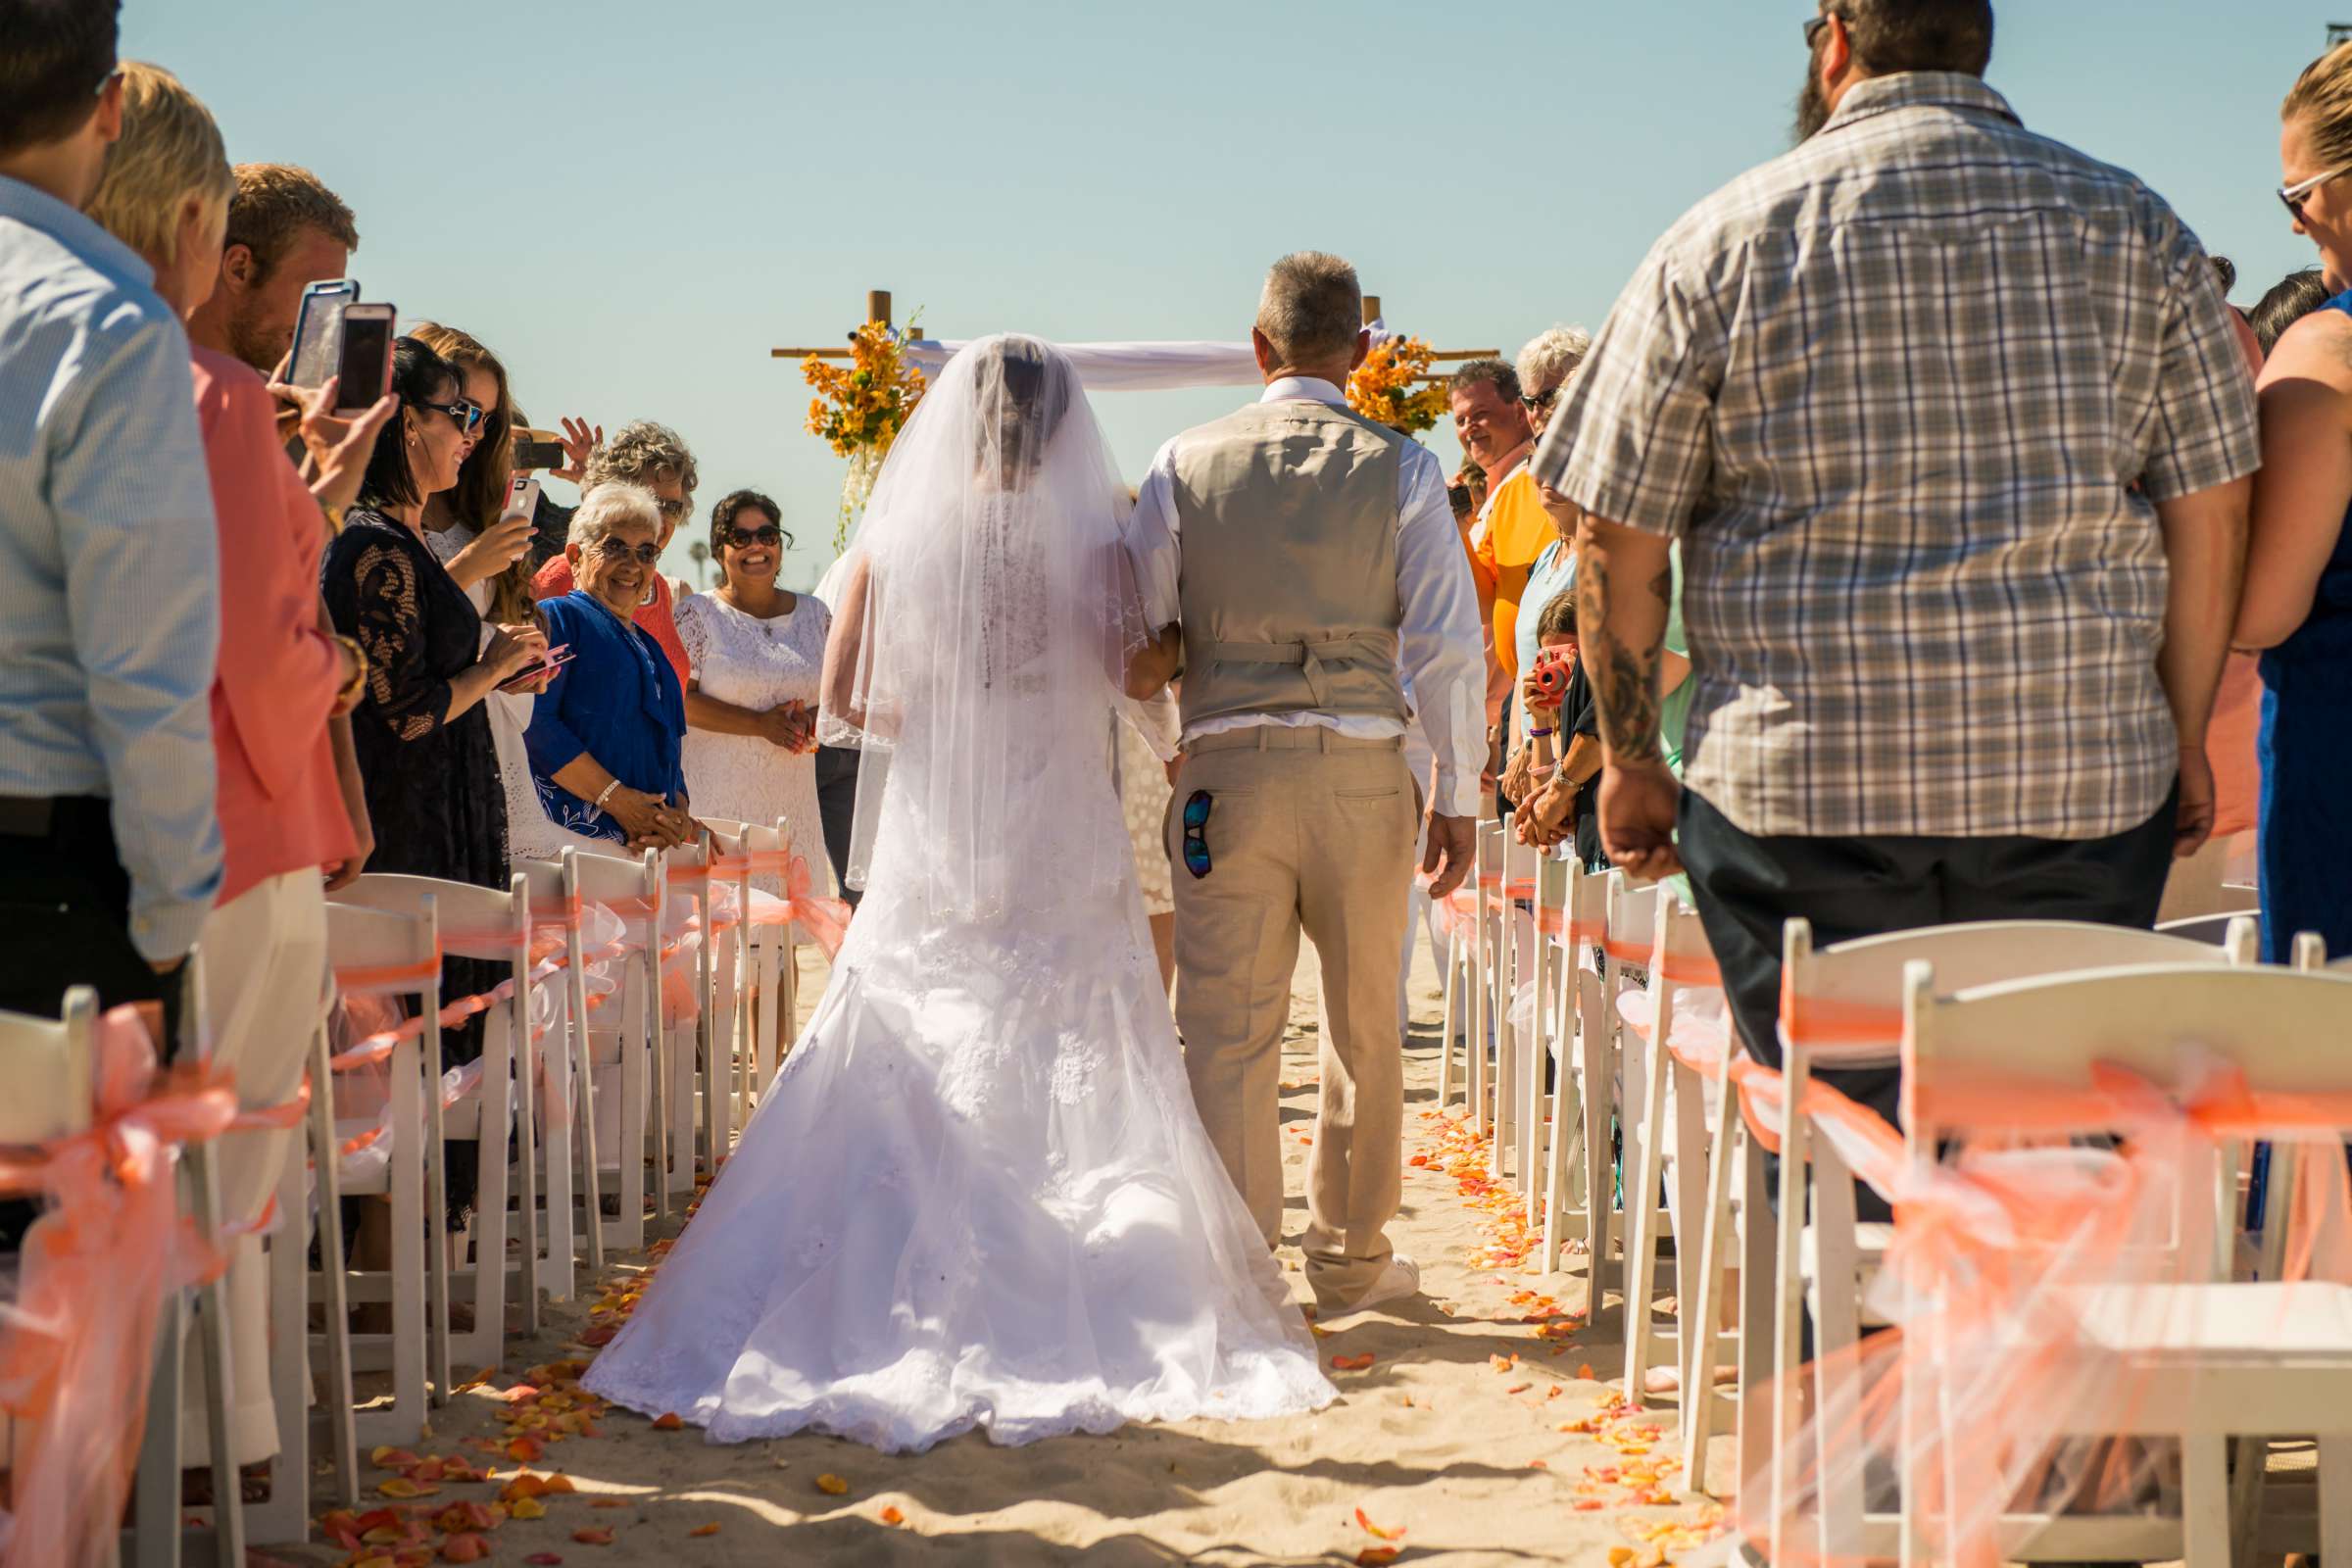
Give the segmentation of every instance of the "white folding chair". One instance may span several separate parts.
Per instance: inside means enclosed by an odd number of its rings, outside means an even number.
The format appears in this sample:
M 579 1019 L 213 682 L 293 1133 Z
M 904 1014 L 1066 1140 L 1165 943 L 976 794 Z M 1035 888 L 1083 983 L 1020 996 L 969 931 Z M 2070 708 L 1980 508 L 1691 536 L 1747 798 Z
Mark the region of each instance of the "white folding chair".
M 573 852 L 574 889 L 586 905 L 606 906 L 621 919 L 627 951 L 612 965 L 618 988 L 607 1004 L 588 1013 L 592 1073 L 584 1086 L 590 1114 L 612 1120 L 599 1122 L 589 1135 L 596 1141 L 595 1181 L 611 1172 L 617 1215 L 602 1225 L 602 1244 L 635 1251 L 644 1246 L 649 1124 L 647 1101 L 655 1053 L 662 1032 L 660 970 L 666 904 L 666 885 L 659 857 L 650 849 L 633 860 Z
M 1612 1059 L 1605 1049 L 1604 999 L 1592 956 L 1606 930 L 1607 880 L 1590 873 L 1572 857 L 1548 861 L 1538 872 L 1538 922 L 1555 1000 L 1556 1026 L 1546 1039 L 1558 1085 L 1546 1149 L 1546 1202 L 1541 1238 L 1544 1274 L 1556 1273 L 1574 1223 L 1581 1218 L 1588 1260 L 1589 1307 L 1596 1308 L 1602 1293 L 1601 1265 L 1614 1233 L 1610 1180 L 1610 1117 L 1615 1098 L 1606 1078 Z M 1573 1102 L 1560 1097 L 1573 1092 Z
M 666 1198 L 693 1194 L 699 1168 L 714 1169 L 722 1147 L 725 1095 L 718 1093 L 718 1042 L 730 1038 L 733 985 L 719 986 L 721 959 L 732 955 L 736 915 L 721 918 L 712 891 L 712 845 L 699 842 L 671 848 L 662 858 L 668 904 L 663 930 L 670 941 L 694 938 L 694 955 L 673 959 L 683 970 L 695 1000 L 694 1017 L 673 1026 L 664 1023 L 657 1102 L 664 1116 L 664 1134 L 656 1164 L 660 1192 Z M 720 1016 L 723 1002 L 730 1016 Z
M 453 1363 L 469 1368 L 494 1367 L 505 1352 L 508 1276 L 514 1275 L 522 1309 L 521 1333 L 536 1334 L 540 1315 L 535 1276 L 538 1253 L 539 1175 L 535 1091 L 541 1076 L 531 1014 L 531 902 L 527 875 L 516 871 L 504 891 L 425 877 L 369 873 L 336 894 L 336 903 L 399 914 L 419 914 L 432 899 L 443 956 L 504 963 L 510 995 L 486 1009 L 478 1089 L 443 1109 L 443 1139 L 476 1141 L 479 1152 L 472 1220 L 456 1244 L 456 1253 L 427 1260 L 443 1277 L 442 1290 L 471 1302 L 473 1325 L 455 1332 L 444 1319 L 431 1372 L 445 1398 Z M 514 1192 L 521 1255 L 508 1258 L 510 1188 Z M 507 1153 L 512 1129 L 514 1156 Z
M 2136 1516 L 2014 1515 L 2004 1521 L 2002 1554 L 2019 1560 L 2183 1558 L 2194 1565 L 2230 1563 L 2233 1549 L 2226 1452 L 2230 1439 L 2278 1433 L 2318 1435 L 2318 1533 L 2291 1545 L 2352 1560 L 2352 1286 L 2341 1282 L 2234 1281 L 2219 1269 L 2213 1282 L 2097 1290 L 2074 1299 L 2101 1346 L 2147 1370 L 2135 1398 L 2077 1430 L 2078 1436 L 2174 1439 L 2181 1443 L 2182 1513 L 2179 1521 Z M 1953 1133 L 2000 1130 L 1957 1125 L 1942 1116 L 1941 1087 L 1954 1070 L 2076 1092 L 2089 1088 L 2095 1069 L 2123 1065 L 2160 1086 L 2187 1089 L 2179 1076 L 2189 1054 L 2233 1064 L 2254 1093 L 2343 1097 L 2352 1087 L 2343 1042 L 2352 1036 L 2352 976 L 2198 962 L 2108 968 L 1951 991 L 1930 962 L 1914 961 L 1905 970 L 1903 1052 L 1908 1156 L 1916 1167 L 1932 1162 Z M 1898 1538 L 1907 1554 L 1919 1548 L 1907 1488 Z M 1906 1419 L 1925 1420 L 1927 1391 L 1905 1386 Z M 2235 1159 L 2225 1145 L 2213 1178 L 2226 1186 Z M 2182 1184 L 2182 1202 L 2204 1202 L 2193 1180 Z
M 1483 1139 L 1495 1129 L 1494 1106 L 1491 1103 L 1498 1074 L 1499 1023 L 1509 999 L 1501 994 L 1503 954 L 1497 893 L 1501 885 L 1506 828 L 1502 823 L 1481 821 L 1474 848 L 1473 880 L 1478 912 L 1471 944 L 1471 983 L 1467 1025 L 1469 1104 L 1474 1135 Z
M 539 1189 L 545 1199 L 544 1253 L 538 1262 L 538 1282 L 552 1301 L 573 1298 L 583 1235 L 591 1271 L 602 1271 L 603 1255 L 593 1120 L 586 1110 L 589 1058 L 586 970 L 581 906 L 568 848 L 560 861 L 519 860 L 514 863 L 528 898 L 536 948 L 546 946 L 538 934 L 553 930 L 562 933 L 561 977 L 544 983 L 556 1003 L 554 1026 L 536 1043 L 540 1073 L 538 1147 L 541 1158 Z
M 1502 845 L 1502 884 L 1495 892 L 1502 940 L 1501 1015 L 1498 1031 L 1496 1175 L 1507 1175 L 1533 1211 L 1541 1198 L 1539 1144 L 1540 1124 L 1529 1119 L 1542 1076 L 1542 999 L 1534 993 L 1540 949 L 1533 909 L 1542 852 L 1521 844 L 1506 830 Z
M 1783 1054 L 1779 1136 L 1783 1187 L 1774 1246 L 1769 1412 L 1740 1405 L 1742 1474 L 1757 1475 L 1745 1461 L 1768 1463 L 1776 1494 L 1789 1483 L 1787 1459 L 1798 1426 L 1801 1329 L 1808 1313 L 1813 1324 L 1816 1408 L 1849 1409 L 1854 1391 L 1839 1381 L 1838 1352 L 1857 1342 L 1864 1326 L 1860 1304 L 1892 1235 L 1889 1224 L 1858 1222 L 1853 1179 L 1832 1144 L 1816 1137 L 1801 1108 L 1818 1057 L 1831 1053 L 1840 1066 L 1893 1065 L 1898 1058 L 1906 965 L 1926 960 L 1952 989 L 2146 961 L 2212 966 L 2254 962 L 2254 930 L 2243 919 L 2221 949 L 2145 930 L 2065 921 L 1977 922 L 1884 934 L 1815 950 L 1809 922 L 1792 918 L 1785 928 L 1780 1042 Z M 1824 1536 L 1851 1537 L 1859 1498 L 1825 1498 Z M 1743 1316 L 1741 1387 L 1758 1387 L 1758 1365 L 1747 1358 L 1756 1343 Z M 1891 1552 L 1895 1536 L 1890 1526 L 1883 1534 Z
M 0 1080 L 10 1091 L 0 1102 L 0 1146 L 34 1147 L 88 1131 L 93 1123 L 98 996 L 90 986 L 76 986 L 65 992 L 59 1019 L 0 1012 Z M 132 1506 L 134 1559 L 140 1568 L 179 1564 L 185 1531 L 179 1497 L 182 1351 L 189 1292 L 170 1291 L 162 1303 Z M 206 1413 L 216 1498 L 210 1542 L 222 1560 L 242 1561 L 246 1530 L 229 1424 L 230 1349 L 224 1285 L 217 1281 L 196 1291 L 208 1394 Z M 204 1243 L 211 1244 L 218 1231 L 218 1200 L 210 1162 L 188 1148 L 173 1168 L 179 1208 Z M 202 1020 L 201 957 L 190 954 L 183 991 L 191 1020 Z M 6 1450 L 13 1454 L 18 1434 L 14 1421 L 0 1416 Z M 4 1261 L 13 1285 L 16 1258 Z
M 409 1001 L 418 1009 L 419 1029 L 400 1032 L 386 1054 L 388 1102 L 381 1124 L 387 1154 L 365 1169 L 350 1169 L 341 1189 L 348 1196 L 388 1196 L 391 1211 L 390 1269 L 382 1271 L 351 1269 L 341 1253 L 321 1253 L 321 1270 L 346 1274 L 342 1294 L 322 1279 L 313 1280 L 312 1302 L 330 1307 L 340 1293 L 348 1303 L 389 1303 L 393 1325 L 389 1334 L 350 1332 L 348 1321 L 329 1315 L 325 1336 L 346 1338 L 350 1366 L 392 1372 L 392 1399 L 355 1415 L 356 1441 L 368 1446 L 417 1442 L 426 1428 L 427 1356 L 433 1322 L 446 1322 L 446 1301 L 428 1318 L 428 1276 L 440 1283 L 440 1271 L 427 1269 L 426 1248 L 445 1249 L 446 1193 L 430 1156 L 436 1142 L 425 1106 L 439 1102 L 438 1081 L 427 1094 L 423 1062 L 438 1060 L 440 952 L 429 899 L 415 914 L 398 914 L 330 903 L 326 909 L 329 964 L 342 991 Z M 336 1148 L 378 1133 L 375 1118 L 336 1116 L 333 1135 Z
M 269 1497 L 246 1507 L 248 1534 L 254 1544 L 272 1545 L 307 1541 L 310 1529 L 311 1428 L 310 1380 L 316 1370 L 307 1326 L 311 1280 L 308 1252 L 314 1234 L 322 1260 L 344 1256 L 339 1150 L 334 1130 L 332 1078 L 323 1006 L 311 1031 L 307 1087 L 309 1099 L 301 1135 L 286 1152 L 274 1197 L 276 1226 L 267 1239 L 270 1290 L 271 1390 L 280 1448 L 270 1473 Z M 337 1506 L 357 1508 L 360 1482 L 345 1270 L 328 1266 L 319 1275 L 324 1299 L 323 1387 L 317 1413 L 327 1425 Z M 316 1231 L 310 1227 L 315 1198 Z
M 1710 1077 L 1731 1047 L 1731 1025 L 1724 1011 L 1701 1012 L 1685 1004 L 1694 992 L 1720 996 L 1721 976 L 1699 918 L 1672 891 L 1661 888 L 1656 897 L 1648 990 L 1617 992 L 1618 1011 L 1631 1041 L 1641 1041 L 1643 1061 L 1639 1137 L 1627 1144 L 1640 1152 L 1638 1171 L 1627 1192 L 1656 1193 L 1666 1178 L 1667 1147 L 1673 1146 L 1672 1214 L 1679 1229 L 1675 1264 L 1678 1329 L 1656 1328 L 1651 1311 L 1660 1229 L 1648 1204 L 1627 1206 L 1636 1216 L 1627 1258 L 1628 1328 L 1623 1391 L 1630 1403 L 1646 1403 L 1654 1353 L 1673 1345 L 1687 1420 L 1713 1397 L 1711 1387 L 1690 1383 L 1689 1352 L 1697 1337 L 1714 1333 L 1714 1319 L 1693 1317 L 1693 1290 L 1708 1241 L 1704 1230 L 1718 1221 L 1705 1200 L 1709 1187 L 1709 1135 L 1705 1104 Z

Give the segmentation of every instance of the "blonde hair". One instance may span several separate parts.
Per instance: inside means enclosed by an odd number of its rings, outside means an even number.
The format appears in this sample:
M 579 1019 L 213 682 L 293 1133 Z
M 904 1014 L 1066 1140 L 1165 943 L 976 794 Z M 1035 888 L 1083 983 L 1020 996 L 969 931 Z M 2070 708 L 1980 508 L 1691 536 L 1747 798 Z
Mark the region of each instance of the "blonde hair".
M 190 195 L 203 199 L 216 235 L 221 230 L 236 184 L 219 128 L 207 107 L 169 72 L 151 65 L 127 61 L 122 67 L 122 131 L 108 157 L 103 179 L 87 210 L 88 215 L 133 250 L 168 265 L 176 262 L 181 207 Z
M 2313 172 L 2352 167 L 2352 41 L 2335 47 L 2305 69 L 2284 100 L 2281 110 L 2281 122 L 2303 121 L 2307 126 L 2319 167 Z

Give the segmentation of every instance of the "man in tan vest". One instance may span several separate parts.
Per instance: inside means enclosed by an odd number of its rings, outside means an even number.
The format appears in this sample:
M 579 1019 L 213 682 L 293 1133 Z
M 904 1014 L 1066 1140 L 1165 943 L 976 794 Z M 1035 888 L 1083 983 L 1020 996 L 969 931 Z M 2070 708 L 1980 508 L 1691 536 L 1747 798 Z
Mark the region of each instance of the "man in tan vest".
M 1267 278 L 1252 340 L 1267 385 L 1262 401 L 1168 442 L 1141 488 L 1129 545 L 1153 626 L 1182 625 L 1182 760 L 1170 808 L 1169 847 L 1176 863 L 1176 1012 L 1200 1115 L 1270 1246 L 1281 1240 L 1284 1200 L 1278 1101 L 1280 1050 L 1301 930 L 1319 954 L 1325 1025 L 1303 1244 L 1306 1278 L 1327 1317 L 1416 1294 L 1419 1269 L 1384 1237 L 1400 1196 L 1401 1049 L 1395 998 L 1424 789 L 1402 762 L 1402 734 L 1418 713 L 1435 755 L 1425 868 L 1442 898 L 1468 873 L 1477 807 L 1483 698 L 1478 603 L 1436 458 L 1416 443 L 1349 412 L 1342 387 L 1368 351 L 1356 273 L 1340 258 L 1305 251 L 1278 261 Z

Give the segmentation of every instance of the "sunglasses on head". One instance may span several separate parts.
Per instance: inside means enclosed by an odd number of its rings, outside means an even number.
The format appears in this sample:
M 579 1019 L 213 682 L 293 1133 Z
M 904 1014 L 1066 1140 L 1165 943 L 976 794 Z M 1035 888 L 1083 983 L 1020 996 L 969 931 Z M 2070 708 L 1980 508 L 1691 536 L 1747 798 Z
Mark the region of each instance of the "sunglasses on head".
M 1197 879 L 1205 877 L 1211 871 L 1211 857 L 1205 838 L 1205 828 L 1213 803 L 1210 792 L 1199 789 L 1187 799 L 1182 811 L 1182 857 L 1187 869 Z
M 651 566 L 658 563 L 661 553 L 660 546 L 650 543 L 633 546 L 609 536 L 598 542 L 596 548 L 599 555 L 609 562 L 619 564 L 633 558 L 639 564 Z
M 485 416 L 482 408 L 462 397 L 450 403 L 419 402 L 418 407 L 442 413 L 453 420 L 465 436 L 471 437 L 478 432 Z

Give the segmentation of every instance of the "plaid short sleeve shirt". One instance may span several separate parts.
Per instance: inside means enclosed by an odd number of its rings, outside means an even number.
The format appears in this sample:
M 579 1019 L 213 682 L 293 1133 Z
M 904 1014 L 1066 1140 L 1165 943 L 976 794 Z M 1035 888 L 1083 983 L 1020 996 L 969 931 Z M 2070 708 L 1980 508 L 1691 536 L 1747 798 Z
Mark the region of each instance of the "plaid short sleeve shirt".
M 1685 781 L 1743 830 L 1758 835 L 2107 836 L 2147 820 L 2177 773 L 2178 738 L 2157 674 L 2168 576 L 2153 504 L 2249 475 L 2259 460 L 2253 386 L 2202 247 L 2163 201 L 2132 176 L 2024 129 L 2001 97 L 1973 76 L 1917 73 L 1859 82 L 1823 132 L 1701 203 L 1661 239 L 1619 300 L 1535 460 L 1536 474 L 1603 518 L 1682 539 L 1684 611 L 1695 681 Z

